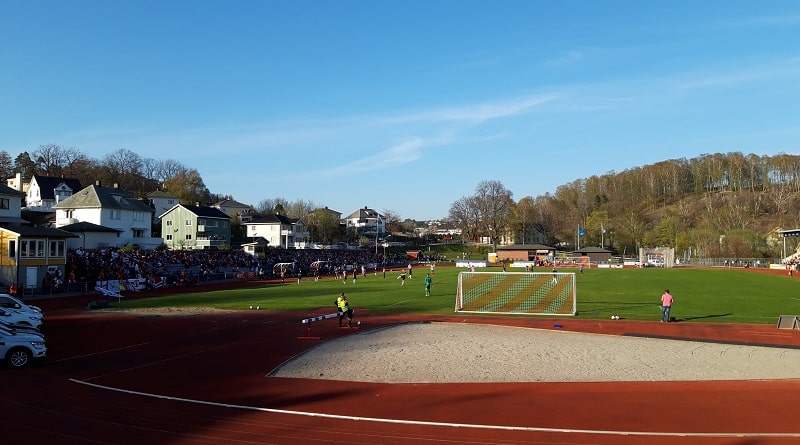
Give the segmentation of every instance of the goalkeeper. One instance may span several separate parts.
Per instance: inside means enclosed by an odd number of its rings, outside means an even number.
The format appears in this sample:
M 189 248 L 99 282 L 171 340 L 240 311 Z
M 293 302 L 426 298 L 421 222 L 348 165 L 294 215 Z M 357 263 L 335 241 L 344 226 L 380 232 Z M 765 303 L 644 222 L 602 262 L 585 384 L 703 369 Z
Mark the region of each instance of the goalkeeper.
M 343 291 L 337 299 L 336 303 L 338 311 L 339 321 L 339 327 L 344 327 L 343 322 L 345 317 L 349 318 L 348 319 L 348 327 L 352 327 L 353 309 L 349 307 L 349 302 L 344 292 Z

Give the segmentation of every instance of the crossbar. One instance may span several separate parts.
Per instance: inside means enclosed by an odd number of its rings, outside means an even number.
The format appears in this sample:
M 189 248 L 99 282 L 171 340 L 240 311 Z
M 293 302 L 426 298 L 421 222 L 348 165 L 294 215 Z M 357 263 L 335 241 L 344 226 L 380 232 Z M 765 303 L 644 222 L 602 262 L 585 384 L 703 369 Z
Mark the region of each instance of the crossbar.
M 338 317 L 339 313 L 330 313 L 332 314 L 328 314 L 310 318 L 304 319 L 302 321 L 303 324 L 308 324 L 317 321 Z

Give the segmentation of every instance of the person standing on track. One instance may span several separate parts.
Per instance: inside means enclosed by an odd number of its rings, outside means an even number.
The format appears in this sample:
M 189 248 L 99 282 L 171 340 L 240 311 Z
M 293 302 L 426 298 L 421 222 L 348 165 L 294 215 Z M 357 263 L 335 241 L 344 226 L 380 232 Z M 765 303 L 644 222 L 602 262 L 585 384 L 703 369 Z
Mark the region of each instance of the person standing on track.
M 348 327 L 352 327 L 353 309 L 349 307 L 349 303 L 347 297 L 343 291 L 337 299 L 337 306 L 339 318 L 339 327 L 344 327 L 343 321 L 346 316 L 348 319 Z
M 671 292 L 667 288 L 663 294 L 662 293 L 661 300 L 662 303 L 661 308 L 661 322 L 670 322 L 671 318 L 670 317 L 671 307 L 675 298 L 669 293 Z

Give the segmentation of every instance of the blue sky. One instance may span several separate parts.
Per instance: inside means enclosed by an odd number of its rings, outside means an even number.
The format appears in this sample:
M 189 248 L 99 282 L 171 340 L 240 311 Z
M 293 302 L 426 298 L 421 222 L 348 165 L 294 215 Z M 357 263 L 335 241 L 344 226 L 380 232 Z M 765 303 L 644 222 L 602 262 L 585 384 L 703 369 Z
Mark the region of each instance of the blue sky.
M 174 159 L 199 171 L 210 191 L 250 204 L 278 197 L 293 201 L 300 199 L 347 214 L 364 206 L 418 220 L 445 217 L 453 201 L 473 194 L 479 181 L 498 180 L 514 193 L 514 199 L 554 193 L 557 187 L 581 178 L 626 170 L 663 160 L 737 151 L 765 155 L 800 152 L 800 1 L 483 1 L 457 0 L 193 1 L 32 1 L 0 0 L 0 149 L 15 155 L 47 143 L 76 148 L 95 159 L 122 148 L 156 160 Z

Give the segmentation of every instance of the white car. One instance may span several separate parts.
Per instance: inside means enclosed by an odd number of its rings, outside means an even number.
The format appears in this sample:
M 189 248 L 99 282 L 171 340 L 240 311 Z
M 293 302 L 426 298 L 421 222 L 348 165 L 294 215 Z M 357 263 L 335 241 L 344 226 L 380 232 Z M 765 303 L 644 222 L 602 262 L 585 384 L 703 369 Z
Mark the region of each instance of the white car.
M 0 328 L 0 356 L 5 362 L 9 366 L 13 368 L 23 368 L 31 365 L 34 360 L 40 360 L 46 357 L 47 350 L 44 337 L 39 334 L 11 331 Z
M 43 323 L 43 317 L 41 313 L 22 312 L 18 310 L 0 308 L 0 321 L 3 321 L 7 324 L 16 327 L 31 327 L 36 329 L 40 329 Z
M 41 308 L 33 305 L 29 305 L 20 300 L 12 295 L 0 293 L 0 308 L 20 310 L 20 311 L 29 312 L 42 313 Z
M 7 323 L 6 321 L 0 320 L 0 330 L 9 331 L 19 333 L 33 333 L 39 335 L 43 335 L 39 330 L 30 326 L 14 325 Z

